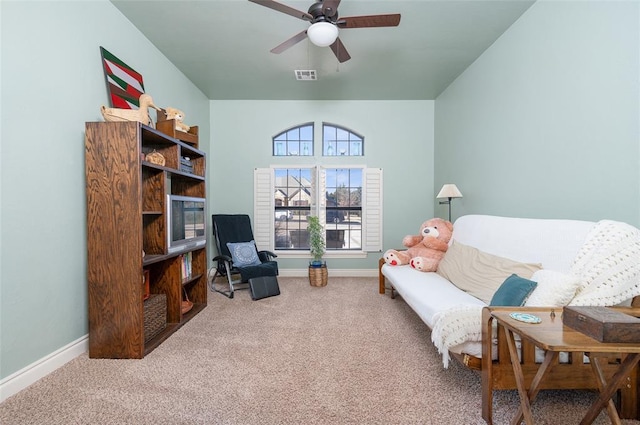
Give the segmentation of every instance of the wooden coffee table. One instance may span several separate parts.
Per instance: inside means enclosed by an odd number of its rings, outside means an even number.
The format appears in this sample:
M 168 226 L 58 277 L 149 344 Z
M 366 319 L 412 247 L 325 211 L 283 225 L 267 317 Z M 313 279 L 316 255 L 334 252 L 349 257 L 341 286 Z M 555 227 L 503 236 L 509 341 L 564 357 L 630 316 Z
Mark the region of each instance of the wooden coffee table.
M 520 424 L 523 418 L 526 424 L 530 425 L 534 423 L 531 411 L 531 403 L 538 393 L 545 374 L 553 372 L 553 367 L 560 352 L 570 352 L 583 351 L 589 353 L 590 362 L 600 393 L 579 424 L 584 425 L 591 424 L 605 406 L 613 424 L 621 424 L 614 402 L 610 399 L 640 359 L 640 343 L 602 343 L 564 325 L 562 321 L 562 308 L 556 308 L 552 315 L 552 309 L 538 310 L 532 313 L 542 320 L 539 324 L 526 323 L 514 319 L 509 315 L 513 312 L 526 312 L 526 310 L 515 308 L 503 308 L 491 312 L 492 317 L 505 328 L 511 361 L 520 398 L 520 407 L 510 424 Z M 545 356 L 527 392 L 515 342 L 515 333 L 545 351 Z M 607 382 L 600 364 L 603 360 L 609 360 L 613 357 L 623 359 L 611 379 Z M 628 310 L 635 312 L 639 310 Z

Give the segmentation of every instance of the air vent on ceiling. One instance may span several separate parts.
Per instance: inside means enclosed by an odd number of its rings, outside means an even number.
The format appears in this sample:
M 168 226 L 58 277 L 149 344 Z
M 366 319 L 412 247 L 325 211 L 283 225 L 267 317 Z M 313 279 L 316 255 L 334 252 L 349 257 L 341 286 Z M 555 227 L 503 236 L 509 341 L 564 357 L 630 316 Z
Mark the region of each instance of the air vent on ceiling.
M 295 70 L 296 79 L 300 81 L 313 81 L 317 80 L 317 77 L 316 70 Z

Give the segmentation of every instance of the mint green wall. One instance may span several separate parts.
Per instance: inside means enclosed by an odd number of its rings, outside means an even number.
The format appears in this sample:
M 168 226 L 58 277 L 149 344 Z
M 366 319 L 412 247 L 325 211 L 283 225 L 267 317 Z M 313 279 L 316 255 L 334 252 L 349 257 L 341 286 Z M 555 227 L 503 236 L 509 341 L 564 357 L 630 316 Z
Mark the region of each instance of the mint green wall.
M 404 234 L 415 234 L 424 220 L 433 216 L 433 101 L 211 101 L 211 122 L 212 134 L 210 168 L 213 183 L 210 210 L 214 213 L 253 213 L 253 168 L 268 167 L 273 164 L 284 165 L 313 164 L 364 164 L 369 167 L 383 167 L 384 227 L 384 247 L 400 246 Z M 323 121 L 344 126 L 363 135 L 365 139 L 364 159 L 339 157 L 325 158 L 321 156 L 321 127 Z M 288 128 L 311 121 L 316 123 L 316 155 L 312 157 L 291 157 L 277 158 L 272 156 L 271 141 L 273 136 Z M 339 269 L 351 268 L 360 269 L 376 268 L 380 254 L 370 253 L 367 259 L 331 259 L 331 267 Z M 281 268 L 305 268 L 307 260 L 279 259 Z
M 464 195 L 463 199 L 454 201 L 454 215 L 477 213 L 529 217 L 550 217 L 594 220 L 609 218 L 640 225 L 640 93 L 639 89 L 640 15 L 639 2 L 591 1 L 538 1 L 473 64 L 437 98 L 435 112 L 435 187 L 447 182 L 456 183 Z
M 142 74 L 147 92 L 153 95 L 156 105 L 179 107 L 184 110 L 189 124 L 199 124 L 201 136 L 206 142 L 209 138 L 209 101 L 108 1 L 56 1 L 28 2 L 3 0 L 0 4 L 2 46 L 1 51 L 1 189 L 0 346 L 0 380 L 86 335 L 88 328 L 87 310 L 84 151 L 84 122 L 102 120 L 98 107 L 108 103 L 99 47 L 103 46 Z

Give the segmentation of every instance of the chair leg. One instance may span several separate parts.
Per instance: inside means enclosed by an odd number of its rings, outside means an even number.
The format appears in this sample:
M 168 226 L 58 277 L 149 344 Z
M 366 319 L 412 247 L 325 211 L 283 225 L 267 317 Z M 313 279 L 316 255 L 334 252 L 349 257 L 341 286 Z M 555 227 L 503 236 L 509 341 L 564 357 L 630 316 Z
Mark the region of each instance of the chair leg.
M 248 289 L 248 284 L 247 287 L 234 288 L 238 284 L 243 284 L 242 279 L 233 279 L 233 275 L 230 263 L 224 261 L 224 265 L 225 269 L 221 273 L 218 267 L 212 267 L 209 271 L 209 276 L 211 276 L 211 271 L 215 271 L 212 277 L 209 278 L 209 287 L 212 292 L 217 292 L 222 294 L 231 299 L 234 298 L 234 293 L 236 289 Z M 216 288 L 215 281 L 218 276 L 226 276 L 229 287 L 229 290 L 227 291 Z
M 225 266 L 226 274 L 228 282 L 230 288 L 228 297 L 231 299 L 234 297 L 234 282 L 232 278 L 231 268 L 229 263 L 226 260 L 224 264 Z
M 229 272 L 228 266 L 226 267 L 227 271 L 226 276 L 228 281 L 229 287 L 229 291 L 225 291 L 217 288 L 215 285 L 215 281 L 217 277 L 223 275 L 217 267 L 212 267 L 209 271 L 209 278 L 208 282 L 209 284 L 209 288 L 212 292 L 216 292 L 222 294 L 231 299 L 235 298 L 234 297 L 234 292 L 233 281 Z M 211 271 L 215 271 L 212 277 L 211 275 Z

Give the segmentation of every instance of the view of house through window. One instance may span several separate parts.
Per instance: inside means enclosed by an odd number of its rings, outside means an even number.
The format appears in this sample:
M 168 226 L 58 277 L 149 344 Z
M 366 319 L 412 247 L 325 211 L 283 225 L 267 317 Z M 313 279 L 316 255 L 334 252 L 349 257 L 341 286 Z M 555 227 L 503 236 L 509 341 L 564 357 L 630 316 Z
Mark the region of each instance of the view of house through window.
M 274 216 L 275 224 L 275 249 L 309 249 L 309 238 L 307 228 L 307 217 L 310 213 L 312 190 L 312 169 L 275 169 L 275 183 L 274 198 L 275 212 Z
M 326 246 L 328 250 L 362 250 L 362 210 L 363 170 L 358 168 L 324 169 L 315 168 L 291 168 L 274 170 L 275 183 L 274 192 L 274 238 L 276 250 L 309 250 L 309 237 L 307 229 L 307 216 L 318 215 L 324 222 Z M 315 193 L 324 194 L 325 200 L 314 199 Z M 317 181 L 318 189 L 314 188 Z
M 325 169 L 325 183 L 326 205 L 325 209 L 326 221 L 326 241 L 327 249 L 362 249 L 362 168 L 344 168 L 342 169 Z

